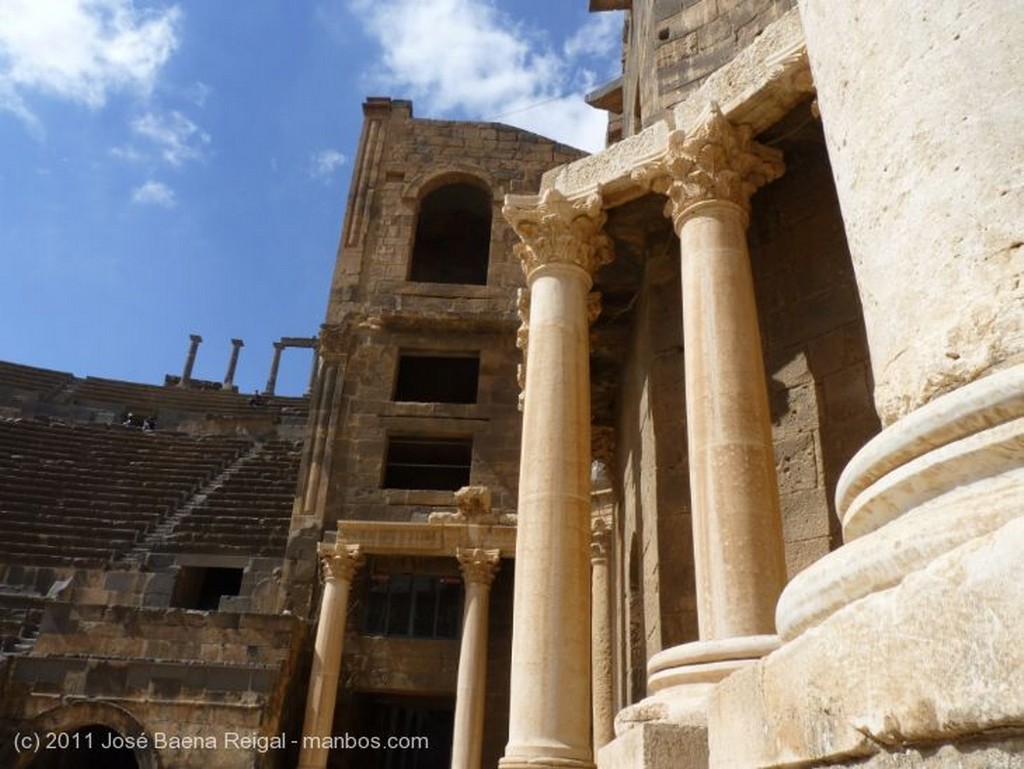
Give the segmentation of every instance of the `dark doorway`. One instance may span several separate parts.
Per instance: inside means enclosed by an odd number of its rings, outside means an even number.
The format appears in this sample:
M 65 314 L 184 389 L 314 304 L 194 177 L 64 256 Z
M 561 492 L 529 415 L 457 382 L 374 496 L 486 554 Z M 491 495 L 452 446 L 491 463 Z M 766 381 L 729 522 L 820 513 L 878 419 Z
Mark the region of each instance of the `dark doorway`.
M 89 725 L 70 732 L 54 732 L 50 738 L 53 744 L 41 746 L 37 757 L 30 765 L 30 769 L 139 769 L 139 764 L 133 751 L 126 745 L 133 744 L 137 737 L 126 737 L 108 727 L 100 725 Z

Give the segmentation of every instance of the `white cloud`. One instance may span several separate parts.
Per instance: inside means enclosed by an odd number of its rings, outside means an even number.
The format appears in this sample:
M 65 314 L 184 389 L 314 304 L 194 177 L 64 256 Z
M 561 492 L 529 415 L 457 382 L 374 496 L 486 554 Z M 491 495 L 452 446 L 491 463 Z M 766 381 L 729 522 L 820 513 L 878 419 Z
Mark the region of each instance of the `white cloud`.
M 311 158 L 309 174 L 311 178 L 327 183 L 333 179 L 337 170 L 347 162 L 347 157 L 339 151 L 334 149 L 325 149 L 313 154 Z
M 16 115 L 32 130 L 41 131 L 39 121 L 28 105 L 26 96 L 38 92 L 94 108 L 102 107 L 111 93 L 122 90 L 150 93 L 160 70 L 177 46 L 181 12 L 177 6 L 156 10 L 139 10 L 128 0 L 0 0 L 0 108 Z
M 149 180 L 132 191 L 132 202 L 141 205 L 154 205 L 166 208 L 176 207 L 177 201 L 174 191 L 166 185 L 160 182 Z
M 165 161 L 174 166 L 179 166 L 186 161 L 201 158 L 202 147 L 210 143 L 210 135 L 181 113 L 174 110 L 167 114 L 147 113 L 133 120 L 131 126 L 134 133 L 154 143 Z
M 350 0 L 350 7 L 383 50 L 376 78 L 380 86 L 413 97 L 430 115 L 455 114 L 481 120 L 498 119 L 591 151 L 603 146 L 607 114 L 589 107 L 582 100 L 583 94 L 597 84 L 592 68 L 608 69 L 606 60 L 592 61 L 615 50 L 621 30 L 621 14 L 597 14 L 611 18 L 589 23 L 557 52 L 544 44 L 543 39 L 483 0 Z M 618 62 L 613 53 L 612 66 Z

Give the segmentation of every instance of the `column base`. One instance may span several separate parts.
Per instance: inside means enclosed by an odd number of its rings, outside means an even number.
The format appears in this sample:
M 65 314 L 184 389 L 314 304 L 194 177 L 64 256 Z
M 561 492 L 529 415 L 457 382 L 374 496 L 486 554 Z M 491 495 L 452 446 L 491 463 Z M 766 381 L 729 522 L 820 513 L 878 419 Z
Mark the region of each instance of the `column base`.
M 502 757 L 498 763 L 499 769 L 596 769 L 595 764 L 591 761 L 573 759 L 538 756 L 534 757 L 513 757 Z
M 779 638 L 774 635 L 757 635 L 724 639 L 692 642 L 669 648 L 652 656 L 648 663 L 648 689 L 652 694 L 685 686 L 699 688 L 706 685 L 712 686 L 741 668 L 765 656 L 779 647 Z

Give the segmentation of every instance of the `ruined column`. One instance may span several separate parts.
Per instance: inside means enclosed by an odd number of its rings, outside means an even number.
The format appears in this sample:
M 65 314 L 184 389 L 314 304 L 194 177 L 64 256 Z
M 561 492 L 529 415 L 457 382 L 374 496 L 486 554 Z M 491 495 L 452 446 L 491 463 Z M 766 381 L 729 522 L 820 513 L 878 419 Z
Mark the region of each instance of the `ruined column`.
M 235 386 L 233 382 L 241 347 L 245 346 L 242 339 L 231 339 L 232 349 L 226 374 L 223 383 L 224 387 L 229 389 Z
M 279 366 L 281 355 L 285 347 L 284 343 L 279 341 L 273 343 L 274 351 L 271 367 L 267 382 L 264 391 L 265 395 L 270 396 L 274 395 Z
M 500 551 L 476 548 L 468 549 L 458 548 L 456 555 L 463 575 L 465 587 L 465 600 L 457 682 L 451 769 L 480 769 L 483 732 L 483 718 L 485 709 L 489 600 L 490 588 L 500 562 Z
M 612 612 L 610 586 L 609 562 L 611 537 L 608 523 L 602 518 L 596 518 L 593 525 L 591 549 L 592 584 L 592 685 L 593 745 L 595 753 L 614 738 L 613 655 L 612 632 Z
M 753 143 L 749 126 L 733 126 L 713 104 L 701 125 L 686 136 L 681 130 L 670 133 L 667 153 L 658 163 L 637 173 L 670 197 L 665 214 L 671 214 L 681 249 L 689 465 L 700 642 L 663 651 L 649 660 L 649 686 L 653 690 L 693 681 L 696 670 L 700 684 L 708 684 L 776 647 L 774 616 L 776 601 L 787 579 L 765 374 L 746 234 L 750 196 L 760 186 L 782 174 L 781 152 Z
M 190 347 L 186 359 L 183 371 L 179 383 L 179 387 L 187 387 L 190 381 L 199 345 L 203 340 L 201 336 L 196 334 L 190 334 Z
M 323 567 L 324 583 L 302 734 L 303 742 L 299 760 L 299 769 L 323 769 L 326 765 L 329 752 L 327 741 L 331 734 L 342 657 L 349 592 L 353 576 L 364 560 L 359 546 L 340 542 L 336 544 L 320 543 L 317 550 Z
M 531 293 L 520 475 L 509 738 L 502 768 L 593 767 L 590 702 L 590 406 L 588 296 L 593 272 L 611 258 L 610 241 L 601 231 L 605 218 L 597 194 L 575 202 L 550 189 L 539 196 L 507 196 L 504 214 L 522 240 L 516 247 Z

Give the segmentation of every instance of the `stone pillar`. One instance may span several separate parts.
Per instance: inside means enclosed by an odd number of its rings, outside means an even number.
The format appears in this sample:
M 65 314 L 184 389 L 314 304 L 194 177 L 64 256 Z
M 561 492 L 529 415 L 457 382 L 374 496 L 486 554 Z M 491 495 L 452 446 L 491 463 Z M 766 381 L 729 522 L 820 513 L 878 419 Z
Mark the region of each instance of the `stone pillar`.
M 609 564 L 611 538 L 608 522 L 601 518 L 596 518 L 593 525 L 591 549 L 592 584 L 592 687 L 593 745 L 595 753 L 614 738 L 614 717 L 612 619 Z
M 800 11 L 828 149 L 861 300 L 872 364 L 877 411 L 886 427 L 938 396 L 1024 359 L 1024 247 L 1022 168 L 1024 149 L 1017 126 L 1024 124 L 1024 82 L 1020 43 L 1024 35 L 1024 13 L 999 3 L 948 0 L 926 10 L 895 0 L 882 0 L 865 9 L 859 4 L 800 0 Z
M 244 346 L 244 341 L 240 339 L 231 339 L 232 349 L 226 374 L 223 383 L 225 388 L 231 389 L 234 385 L 233 381 L 239 356 L 240 348 Z
M 1006 685 L 1023 666 L 1024 596 L 1020 554 L 1024 546 L 1024 250 L 1021 123 L 1024 113 L 1021 49 L 1024 15 L 997 3 L 955 0 L 925 7 L 889 0 L 859 5 L 799 0 L 825 135 L 862 304 L 874 376 L 876 408 L 886 428 L 856 452 L 836 485 L 836 510 L 843 524 L 844 544 L 797 575 L 781 595 L 776 614 L 784 649 L 730 678 L 714 693 L 712 743 L 715 766 L 833 765 L 857 756 L 868 765 L 895 745 L 941 744 L 950 764 L 983 743 L 986 766 L 1013 764 L 1021 748 L 998 736 L 1005 725 L 1024 721 L 1021 688 Z
M 753 143 L 749 126 L 733 126 L 714 104 L 699 127 L 686 136 L 680 130 L 670 134 L 667 154 L 656 164 L 638 173 L 670 198 L 665 212 L 671 215 L 681 246 L 688 445 L 700 642 L 666 650 L 649 659 L 649 687 L 653 691 L 682 684 L 701 684 L 706 694 L 711 684 L 776 647 L 774 616 L 776 602 L 787 580 L 765 375 L 746 235 L 750 195 L 760 186 L 782 174 L 781 152 Z
M 323 769 L 326 765 L 329 753 L 328 746 L 315 744 L 318 738 L 326 740 L 331 734 L 342 657 L 349 592 L 352 578 L 363 560 L 359 546 L 340 542 L 336 544 L 319 543 L 318 550 L 322 562 L 325 581 L 318 624 L 302 735 L 304 741 L 299 760 L 299 769 Z
M 451 769 L 480 769 L 485 705 L 490 586 L 500 563 L 500 552 L 496 550 L 458 548 L 456 555 L 464 578 L 465 600 L 457 684 Z
M 551 189 L 539 197 L 507 196 L 504 213 L 523 242 L 516 246 L 531 293 L 520 477 L 513 636 L 509 740 L 501 766 L 505 769 L 592 766 L 590 695 L 590 406 L 588 296 L 594 270 L 611 258 L 610 241 L 601 231 L 605 219 L 598 195 L 574 202 Z
M 264 394 L 268 396 L 274 395 L 275 391 L 278 372 L 281 355 L 286 346 L 281 342 L 273 342 L 274 354 L 268 379 L 265 387 Z
M 183 371 L 179 383 L 179 387 L 187 387 L 190 381 L 199 345 L 203 340 L 201 336 L 196 334 L 190 334 L 190 347 L 186 359 Z
M 307 395 L 312 395 L 317 379 L 319 368 L 319 342 L 314 345 L 309 380 L 307 386 Z

